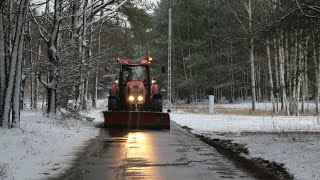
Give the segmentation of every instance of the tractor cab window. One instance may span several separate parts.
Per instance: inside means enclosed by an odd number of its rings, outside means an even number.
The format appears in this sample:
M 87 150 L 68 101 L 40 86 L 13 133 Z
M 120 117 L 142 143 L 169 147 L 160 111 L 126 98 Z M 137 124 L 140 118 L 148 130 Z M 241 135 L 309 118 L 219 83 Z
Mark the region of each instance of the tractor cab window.
M 124 82 L 132 81 L 132 80 L 144 82 L 145 81 L 147 76 L 146 75 L 146 68 L 142 66 L 133 66 L 126 68 L 123 72 Z

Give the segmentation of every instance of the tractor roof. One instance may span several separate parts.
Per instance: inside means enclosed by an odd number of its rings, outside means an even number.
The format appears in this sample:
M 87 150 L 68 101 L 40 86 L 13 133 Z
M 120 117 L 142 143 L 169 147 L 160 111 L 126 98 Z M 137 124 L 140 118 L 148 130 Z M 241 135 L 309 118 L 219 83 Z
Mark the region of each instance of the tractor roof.
M 150 55 L 147 59 L 148 60 L 143 59 L 139 60 L 127 60 L 129 59 L 123 60 L 121 62 L 120 57 L 117 57 L 116 60 L 117 62 L 123 64 L 121 65 L 132 66 L 149 66 L 151 63 L 153 59 Z
M 151 64 L 151 62 L 149 62 L 146 60 L 140 60 L 140 62 L 138 61 L 128 60 L 124 60 L 120 63 L 122 63 L 122 65 L 135 66 L 146 66 Z

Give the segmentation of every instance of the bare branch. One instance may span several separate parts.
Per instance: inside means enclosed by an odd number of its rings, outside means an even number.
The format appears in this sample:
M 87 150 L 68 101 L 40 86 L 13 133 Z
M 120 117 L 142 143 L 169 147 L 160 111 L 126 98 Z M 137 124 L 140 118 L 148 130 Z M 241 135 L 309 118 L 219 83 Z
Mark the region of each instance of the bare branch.
M 304 16 L 312 18 L 315 18 L 315 16 L 307 15 L 303 10 L 300 4 L 299 4 L 298 0 L 295 0 L 298 7 L 300 11 Z M 304 6 L 306 6 L 305 4 Z
M 96 14 L 104 8 L 109 5 L 110 5 L 116 1 L 114 0 L 109 0 L 103 4 L 99 5 L 95 7 L 93 7 L 93 9 L 91 11 L 91 16 L 95 15 Z
M 248 32 L 241 20 L 239 18 L 236 12 L 232 10 L 232 11 L 237 19 L 239 21 L 243 28 L 246 33 L 248 34 Z
M 317 12 L 318 13 L 320 13 L 320 11 L 319 7 L 315 6 L 309 6 L 305 4 L 302 4 L 302 6 L 310 9 Z M 308 17 L 312 17 L 319 18 L 315 16 L 310 16 Z
M 49 88 L 49 84 L 45 82 L 41 79 L 41 73 L 38 74 L 38 79 L 41 84 L 47 89 Z
M 125 0 L 123 1 L 111 11 L 96 19 L 87 24 L 88 26 L 101 20 L 114 13 L 125 3 L 129 0 Z
M 43 28 L 33 15 L 33 14 L 30 8 L 29 9 L 29 13 L 31 18 L 36 25 L 36 26 L 41 37 L 42 37 L 48 44 L 49 40 L 46 36 L 47 34 L 49 37 L 49 33 L 44 29 L 46 28 Z M 45 31 L 46 35 L 44 33 Z

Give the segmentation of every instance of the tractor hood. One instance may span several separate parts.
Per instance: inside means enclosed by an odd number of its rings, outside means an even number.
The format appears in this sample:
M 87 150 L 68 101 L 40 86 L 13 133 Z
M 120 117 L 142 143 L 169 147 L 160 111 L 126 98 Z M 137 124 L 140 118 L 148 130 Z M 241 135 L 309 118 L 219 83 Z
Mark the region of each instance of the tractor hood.
M 138 93 L 145 94 L 145 88 L 143 82 L 139 81 L 129 81 L 131 82 L 127 82 L 127 84 L 126 88 L 128 93 L 134 93 L 134 94 Z

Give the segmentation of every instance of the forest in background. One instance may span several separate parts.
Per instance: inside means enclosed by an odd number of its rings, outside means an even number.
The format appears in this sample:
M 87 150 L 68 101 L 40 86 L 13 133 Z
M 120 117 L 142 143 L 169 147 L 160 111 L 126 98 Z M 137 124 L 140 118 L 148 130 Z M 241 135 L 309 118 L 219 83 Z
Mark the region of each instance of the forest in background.
M 155 6 L 148 1 L 138 0 L 25 0 L 2 0 L 0 6 L 0 126 L 19 126 L 20 110 L 27 107 L 33 109 L 44 108 L 47 115 L 55 114 L 61 108 L 73 111 L 95 108 L 98 96 L 107 99 L 107 92 L 117 72 L 115 58 L 142 58 L 152 55 L 155 59 L 152 69 L 161 88 L 166 89 L 167 75 L 160 73 L 167 65 L 168 53 L 168 9 L 172 8 L 172 58 L 173 102 L 194 102 L 211 94 L 215 95 L 217 102 L 236 102 L 250 100 L 255 111 L 257 101 L 272 101 L 274 113 L 282 111 L 289 115 L 298 115 L 306 110 L 305 105 L 306 101 L 316 102 L 315 112 L 319 114 L 320 78 L 320 36 L 319 32 L 320 2 L 315 0 L 162 0 Z
M 194 101 L 205 98 L 209 94 L 214 94 L 217 102 L 239 102 L 247 100 L 252 100 L 252 109 L 256 110 L 256 101 L 271 101 L 273 105 L 273 113 L 284 112 L 288 115 L 298 115 L 306 110 L 306 101 L 312 101 L 316 103 L 315 112 L 319 114 L 320 72 L 320 39 L 319 34 L 320 2 L 316 0 L 226 0 L 219 1 L 207 0 L 162 0 L 154 13 L 153 46 L 155 54 L 161 64 L 167 64 L 167 42 L 168 20 L 168 9 L 172 7 L 172 39 L 173 87 L 175 87 L 173 91 L 175 99 L 190 99 L 187 101 Z

